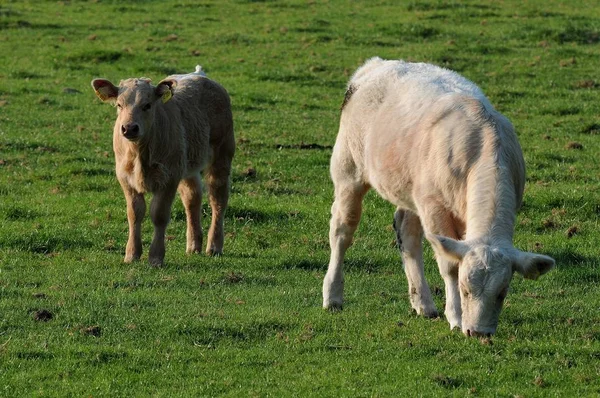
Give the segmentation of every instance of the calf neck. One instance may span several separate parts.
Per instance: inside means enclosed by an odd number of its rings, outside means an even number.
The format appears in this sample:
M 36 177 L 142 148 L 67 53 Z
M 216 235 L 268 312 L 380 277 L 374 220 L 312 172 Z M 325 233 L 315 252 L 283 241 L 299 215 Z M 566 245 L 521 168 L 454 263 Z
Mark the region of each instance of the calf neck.
M 371 188 L 396 206 L 394 225 L 408 282 L 411 304 L 416 312 L 428 317 L 436 317 L 437 313 L 423 270 L 422 238 L 424 234 L 433 247 L 440 272 L 445 282 L 446 298 L 445 314 L 451 328 L 458 327 L 467 335 L 490 335 L 496 331 L 499 315 L 514 271 L 534 280 L 555 266 L 551 257 L 516 250 L 512 244 L 516 214 L 522 200 L 525 177 L 525 167 L 521 149 L 511 123 L 494 108 L 476 85 L 456 73 L 431 65 L 373 58 L 358 69 L 350 81 L 342 109 L 339 132 L 331 159 L 331 172 L 335 194 L 330 225 L 331 258 L 323 286 L 323 304 L 325 308 L 341 307 L 343 300 L 343 257 L 360 219 L 364 194 Z

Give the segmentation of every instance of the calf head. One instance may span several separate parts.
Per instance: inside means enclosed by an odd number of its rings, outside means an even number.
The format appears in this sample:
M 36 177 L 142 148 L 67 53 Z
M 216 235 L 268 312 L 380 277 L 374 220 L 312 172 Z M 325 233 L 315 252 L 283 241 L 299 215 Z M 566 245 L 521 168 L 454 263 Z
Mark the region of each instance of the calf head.
M 428 239 L 432 244 L 436 253 L 449 261 L 454 262 L 458 269 L 458 281 L 460 293 L 462 314 L 462 332 L 468 336 L 487 336 L 495 333 L 503 303 L 508 291 L 510 282 L 515 271 L 519 273 L 528 279 L 536 279 L 550 270 L 554 267 L 555 261 L 548 256 L 520 251 L 512 247 L 507 248 L 491 246 L 487 244 L 459 241 L 445 237 L 428 235 Z
M 164 79 L 155 87 L 150 83 L 150 79 L 144 78 L 130 79 L 121 81 L 118 87 L 114 85 L 109 81 L 104 79 L 93 79 L 92 85 L 97 96 L 104 102 L 111 103 L 117 107 L 117 118 L 114 130 L 130 141 L 138 141 L 148 134 L 154 122 L 157 106 L 170 100 L 176 83 L 175 80 Z

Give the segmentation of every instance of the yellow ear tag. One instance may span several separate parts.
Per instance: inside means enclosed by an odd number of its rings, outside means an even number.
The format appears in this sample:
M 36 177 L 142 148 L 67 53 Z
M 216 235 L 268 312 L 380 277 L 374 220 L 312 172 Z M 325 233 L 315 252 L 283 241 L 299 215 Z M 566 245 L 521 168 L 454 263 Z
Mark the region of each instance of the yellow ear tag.
M 172 97 L 172 93 L 171 90 L 168 90 L 163 94 L 162 98 L 162 102 L 165 103 L 169 101 Z

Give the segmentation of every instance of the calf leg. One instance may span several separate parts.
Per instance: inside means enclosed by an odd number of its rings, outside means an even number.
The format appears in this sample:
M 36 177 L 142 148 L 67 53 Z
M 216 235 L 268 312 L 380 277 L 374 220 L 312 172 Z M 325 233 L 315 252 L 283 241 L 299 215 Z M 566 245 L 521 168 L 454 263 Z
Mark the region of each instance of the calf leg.
M 398 244 L 402 257 L 404 270 L 408 281 L 409 295 L 411 304 L 414 310 L 419 314 L 429 318 L 434 318 L 438 316 L 438 312 L 432 299 L 430 289 L 425 278 L 424 271 L 422 240 L 423 235 L 423 231 L 419 217 L 415 214 L 409 211 L 397 209 L 394 215 L 394 227 L 396 231 Z
M 180 183 L 178 188 L 186 213 L 187 228 L 186 233 L 186 251 L 188 254 L 193 253 L 200 253 L 202 245 L 201 205 L 202 197 L 202 190 L 200 176 L 197 175 L 184 180 Z
M 462 324 L 462 315 L 460 293 L 458 283 L 458 267 L 457 263 L 450 261 L 436 253 L 435 255 L 440 273 L 444 280 L 446 296 L 445 315 L 452 329 L 456 327 L 461 328 Z M 455 239 L 459 239 L 459 234 L 451 213 L 434 199 L 422 201 L 425 205 L 418 210 L 426 232 L 449 237 Z
M 162 266 L 163 264 L 165 253 L 165 232 L 171 216 L 171 208 L 176 192 L 176 187 L 166 187 L 165 189 L 155 193 L 152 200 L 150 212 L 152 221 L 154 225 L 154 234 L 149 253 L 149 261 L 151 266 Z
M 125 253 L 124 262 L 128 263 L 137 260 L 141 257 L 142 251 L 141 229 L 146 210 L 146 205 L 144 195 L 135 191 L 125 184 L 122 184 L 123 191 L 127 202 L 127 215 L 129 227 L 129 234 Z
M 215 155 L 215 161 L 210 167 L 207 174 L 208 192 L 209 201 L 212 213 L 211 224 L 208 234 L 206 253 L 210 255 L 220 255 L 223 253 L 224 235 L 224 217 L 228 202 L 230 190 L 230 181 L 231 163 L 233 155 L 233 150 L 229 151 L 222 150 Z
M 333 205 L 332 204 L 329 236 L 331 251 L 329 266 L 323 282 L 323 308 L 341 308 L 343 303 L 343 287 L 344 283 L 343 272 L 343 261 L 345 252 L 352 242 L 353 235 L 358 225 L 361 215 L 363 197 L 368 190 L 368 186 L 361 184 L 341 184 L 334 181 L 335 187 L 335 199 Z

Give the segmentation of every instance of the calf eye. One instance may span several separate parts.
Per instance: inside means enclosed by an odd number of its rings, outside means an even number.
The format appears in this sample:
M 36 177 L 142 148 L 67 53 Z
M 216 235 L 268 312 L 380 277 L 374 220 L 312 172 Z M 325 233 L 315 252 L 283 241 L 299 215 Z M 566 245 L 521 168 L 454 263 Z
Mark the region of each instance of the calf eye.
M 119 103 L 118 102 L 117 107 L 119 110 L 122 109 L 122 105 Z
M 149 103 L 145 105 L 142 108 L 143 111 L 147 111 L 151 108 L 151 104 Z

